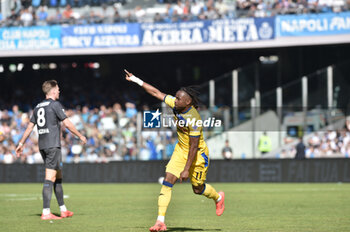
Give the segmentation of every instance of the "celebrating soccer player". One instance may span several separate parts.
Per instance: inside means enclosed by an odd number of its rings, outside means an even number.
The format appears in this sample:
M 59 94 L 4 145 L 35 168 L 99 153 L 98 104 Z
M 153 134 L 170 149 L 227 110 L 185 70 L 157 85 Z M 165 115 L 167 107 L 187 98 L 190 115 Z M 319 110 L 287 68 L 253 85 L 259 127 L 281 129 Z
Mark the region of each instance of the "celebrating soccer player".
M 188 87 L 184 87 L 177 91 L 176 96 L 167 95 L 125 70 L 126 74 L 126 80 L 133 82 L 141 86 L 149 94 L 164 102 L 173 109 L 174 115 L 176 121 L 183 121 L 183 123 L 177 123 L 178 142 L 170 160 L 166 167 L 166 174 L 162 186 L 158 200 L 158 217 L 156 223 L 148 230 L 153 231 L 166 231 L 165 218 L 166 211 L 171 199 L 172 187 L 179 178 L 180 182 L 190 179 L 194 193 L 205 196 L 215 201 L 216 205 L 216 213 L 219 217 L 224 211 L 224 192 L 217 193 L 215 189 L 210 185 L 205 183 L 207 173 L 209 165 L 209 150 L 203 138 L 202 127 L 200 123 L 192 123 L 190 126 L 186 121 L 202 121 L 197 110 L 198 100 L 198 93 L 194 88 Z
M 37 126 L 39 137 L 39 149 L 45 164 L 45 179 L 42 192 L 43 198 L 43 210 L 41 218 L 43 220 L 59 219 L 73 216 L 73 212 L 68 211 L 64 203 L 62 183 L 62 160 L 60 136 L 61 132 L 60 127 L 61 120 L 65 126 L 85 144 L 87 139 L 78 131 L 67 117 L 60 102 L 56 101 L 59 99 L 59 86 L 55 80 L 44 81 L 42 89 L 47 98 L 37 105 L 34 110 L 29 123 L 16 149 L 17 158 L 22 154 L 25 142 L 31 133 L 35 125 Z M 53 188 L 60 208 L 61 214 L 59 218 L 50 212 L 50 204 L 52 193 Z

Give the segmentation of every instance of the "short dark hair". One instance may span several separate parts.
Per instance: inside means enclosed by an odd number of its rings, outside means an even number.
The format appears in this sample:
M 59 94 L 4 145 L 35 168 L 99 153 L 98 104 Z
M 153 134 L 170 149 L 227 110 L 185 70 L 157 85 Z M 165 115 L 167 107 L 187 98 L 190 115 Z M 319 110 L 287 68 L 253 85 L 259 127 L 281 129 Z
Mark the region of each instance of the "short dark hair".
M 192 100 L 191 104 L 196 108 L 198 108 L 199 104 L 200 104 L 199 95 L 200 93 L 198 89 L 198 86 L 189 86 L 187 87 L 182 87 L 181 86 L 180 91 L 184 91 L 185 92 L 190 96 Z
M 50 91 L 51 89 L 56 87 L 58 84 L 56 80 L 47 80 L 49 81 L 45 81 L 42 85 L 42 90 L 46 96 Z

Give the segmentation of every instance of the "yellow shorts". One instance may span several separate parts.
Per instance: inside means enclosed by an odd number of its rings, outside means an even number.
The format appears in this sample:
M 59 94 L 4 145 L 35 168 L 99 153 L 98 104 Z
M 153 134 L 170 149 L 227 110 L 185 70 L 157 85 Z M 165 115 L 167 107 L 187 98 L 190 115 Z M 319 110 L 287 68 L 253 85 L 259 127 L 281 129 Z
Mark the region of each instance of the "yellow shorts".
M 198 151 L 196 156 L 190 169 L 190 172 L 189 177 L 192 185 L 197 186 L 204 184 L 209 165 L 209 157 L 208 155 L 209 151 L 207 147 L 204 152 L 202 151 Z M 188 153 L 186 153 L 180 149 L 176 147 L 173 153 L 171 158 L 166 167 L 166 172 L 170 173 L 174 175 L 178 178 L 180 177 L 180 173 L 183 171 L 187 161 Z

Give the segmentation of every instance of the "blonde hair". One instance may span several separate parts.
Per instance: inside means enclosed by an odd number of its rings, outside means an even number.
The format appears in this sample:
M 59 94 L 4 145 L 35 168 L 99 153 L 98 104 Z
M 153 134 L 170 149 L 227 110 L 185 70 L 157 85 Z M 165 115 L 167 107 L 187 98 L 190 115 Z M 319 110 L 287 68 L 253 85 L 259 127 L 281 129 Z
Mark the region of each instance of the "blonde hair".
M 56 80 L 47 80 L 49 81 L 45 81 L 42 86 L 42 90 L 46 96 L 49 92 L 50 92 L 52 88 L 55 88 L 58 84 Z

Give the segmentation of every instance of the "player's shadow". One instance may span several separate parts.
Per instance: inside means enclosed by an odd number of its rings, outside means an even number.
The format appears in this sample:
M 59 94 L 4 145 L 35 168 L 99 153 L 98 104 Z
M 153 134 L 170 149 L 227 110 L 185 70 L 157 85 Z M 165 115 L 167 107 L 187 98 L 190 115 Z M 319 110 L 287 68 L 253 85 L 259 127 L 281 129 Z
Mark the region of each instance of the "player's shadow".
M 37 216 L 41 217 L 42 214 L 33 214 L 35 215 L 31 214 L 33 216 Z M 60 217 L 60 214 L 56 213 L 51 213 L 54 215 Z
M 167 231 L 221 231 L 221 229 L 207 229 L 209 230 L 196 228 L 182 227 L 169 227 L 168 226 Z

